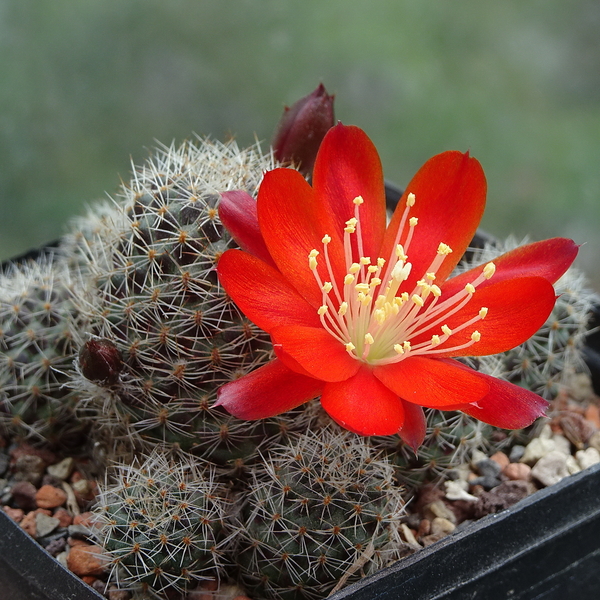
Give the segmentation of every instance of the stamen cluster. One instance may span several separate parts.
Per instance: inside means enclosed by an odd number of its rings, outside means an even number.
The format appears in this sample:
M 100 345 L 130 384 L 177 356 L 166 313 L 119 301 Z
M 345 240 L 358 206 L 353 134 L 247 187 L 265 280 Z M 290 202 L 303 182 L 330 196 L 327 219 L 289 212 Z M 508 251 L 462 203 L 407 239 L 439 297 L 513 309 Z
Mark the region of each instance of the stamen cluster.
M 472 326 L 487 315 L 488 307 L 480 307 L 471 319 L 452 329 L 447 324 L 447 319 L 470 302 L 478 286 L 495 274 L 494 262 L 487 263 L 482 272 L 459 292 L 445 299 L 441 288 L 435 283 L 437 272 L 452 249 L 443 242 L 439 244 L 436 255 L 423 276 L 411 290 L 401 288 L 413 269 L 408 254 L 414 231 L 419 219 L 409 214 L 416 201 L 415 194 L 409 193 L 391 255 L 387 257 L 377 257 L 375 261 L 364 255 L 361 231 L 360 208 L 364 201 L 360 195 L 354 199 L 354 216 L 346 222 L 343 241 L 346 272 L 342 282 L 336 282 L 328 250 L 331 237 L 327 234 L 322 238 L 324 259 L 329 280 L 323 281 L 318 271 L 318 250 L 314 249 L 308 254 L 309 266 L 322 292 L 323 301 L 318 311 L 323 327 L 344 346 L 350 356 L 373 365 L 384 365 L 398 362 L 410 356 L 440 354 L 461 350 L 481 340 L 481 334 L 474 328 L 468 342 L 453 346 L 445 344 L 452 335 Z M 432 332 L 430 340 L 414 344 L 410 341 L 422 337 L 425 332 Z

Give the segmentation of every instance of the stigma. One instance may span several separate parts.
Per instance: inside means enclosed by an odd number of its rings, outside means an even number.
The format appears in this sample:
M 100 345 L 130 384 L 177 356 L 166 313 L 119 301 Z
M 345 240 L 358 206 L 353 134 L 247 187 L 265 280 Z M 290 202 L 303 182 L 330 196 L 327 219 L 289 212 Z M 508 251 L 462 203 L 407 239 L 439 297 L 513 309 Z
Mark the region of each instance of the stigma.
M 460 291 L 444 299 L 442 289 L 435 283 L 438 271 L 452 251 L 449 245 L 440 240 L 434 258 L 416 283 L 409 283 L 413 268 L 409 258 L 411 242 L 419 220 L 410 213 L 417 200 L 413 193 L 409 193 L 390 255 L 373 259 L 364 255 L 360 216 L 360 209 L 365 201 L 360 195 L 353 199 L 354 213 L 346 222 L 343 231 L 343 242 L 346 273 L 341 279 L 334 275 L 328 252 L 332 237 L 325 233 L 322 239 L 323 250 L 312 249 L 308 255 L 308 265 L 322 293 L 322 302 L 317 311 L 324 329 L 342 344 L 350 357 L 374 366 L 399 362 L 411 356 L 444 354 L 451 355 L 481 341 L 481 335 L 474 325 L 488 315 L 488 308 L 475 304 L 472 317 L 451 329 L 447 323 L 447 319 L 471 303 L 479 285 L 494 276 L 495 266 L 493 262 L 487 263 L 478 275 Z M 467 342 L 453 343 L 453 336 L 464 329 L 470 334 Z M 322 259 L 328 279 L 324 281 L 318 268 Z

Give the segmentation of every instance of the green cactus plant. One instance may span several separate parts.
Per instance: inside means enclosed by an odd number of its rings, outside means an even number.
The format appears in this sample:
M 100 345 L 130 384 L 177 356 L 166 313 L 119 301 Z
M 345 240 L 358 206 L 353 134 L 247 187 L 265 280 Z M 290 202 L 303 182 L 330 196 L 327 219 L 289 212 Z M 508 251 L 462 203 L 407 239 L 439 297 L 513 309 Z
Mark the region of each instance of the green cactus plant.
M 226 488 L 216 480 L 214 471 L 209 467 L 201 465 L 196 458 L 181 452 L 174 456 L 158 446 L 148 455 L 135 460 L 130 464 L 117 464 L 109 470 L 106 484 L 100 493 L 95 511 L 95 534 L 104 549 L 110 573 L 109 580 L 121 589 L 141 593 L 146 597 L 162 598 L 174 591 L 184 593 L 201 581 L 218 579 L 223 572 L 224 563 L 223 554 L 228 541 L 224 524 L 229 502 Z
M 217 387 L 269 360 L 271 349 L 269 338 L 246 319 L 219 286 L 214 265 L 223 251 L 233 243 L 218 221 L 219 192 L 241 188 L 254 195 L 265 169 L 274 167 L 271 156 L 261 154 L 257 146 L 243 151 L 233 142 L 222 144 L 205 140 L 159 149 L 142 167 L 136 169 L 129 184 L 122 187 L 118 199 L 110 206 L 106 204 L 78 223 L 63 245 L 64 260 L 79 269 L 81 284 L 76 296 L 77 309 L 87 320 L 86 328 L 75 327 L 72 334 L 81 350 L 90 339 L 101 339 L 113 344 L 123 359 L 122 372 L 111 382 L 91 381 L 82 374 L 75 383 L 90 414 L 116 442 L 134 442 L 139 448 L 162 442 L 173 443 L 225 465 L 234 465 L 251 457 L 270 430 L 277 429 L 277 423 L 242 423 L 212 405 Z
M 31 260 L 19 265 L 11 265 L 0 277 L 0 430 L 6 433 L 66 447 L 81 443 L 82 424 L 77 421 L 74 412 L 78 398 L 77 393 L 66 388 L 75 352 L 69 324 L 79 322 L 71 300 L 71 279 L 68 271 L 53 261 L 50 255 L 35 261 Z
M 398 528 L 404 507 L 403 490 L 394 485 L 392 465 L 374 452 L 366 440 L 334 426 L 314 432 L 295 435 L 287 444 L 272 447 L 262 463 L 262 470 L 257 466 L 242 514 L 239 535 L 239 547 L 235 555 L 243 582 L 257 597 L 282 599 L 323 598 L 339 583 L 352 581 L 389 563 L 398 557 Z

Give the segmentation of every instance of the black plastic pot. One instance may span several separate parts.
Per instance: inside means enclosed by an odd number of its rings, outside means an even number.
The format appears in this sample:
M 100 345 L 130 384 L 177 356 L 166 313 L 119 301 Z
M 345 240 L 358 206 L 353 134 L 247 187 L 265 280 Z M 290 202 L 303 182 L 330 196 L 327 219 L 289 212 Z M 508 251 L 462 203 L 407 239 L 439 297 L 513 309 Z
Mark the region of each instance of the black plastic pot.
M 16 523 L 0 510 L 0 598 L 7 600 L 105 600 L 103 597 L 63 566 L 47 552 Z

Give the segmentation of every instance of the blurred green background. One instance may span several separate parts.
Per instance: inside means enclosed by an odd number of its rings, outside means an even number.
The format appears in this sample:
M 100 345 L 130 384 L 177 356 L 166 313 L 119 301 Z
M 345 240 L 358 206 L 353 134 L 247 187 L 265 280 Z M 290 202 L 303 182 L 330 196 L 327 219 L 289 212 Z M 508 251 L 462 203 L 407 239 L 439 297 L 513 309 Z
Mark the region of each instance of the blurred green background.
M 0 0 L 0 259 L 4 259 L 59 237 L 70 217 L 83 212 L 85 205 L 116 190 L 120 180 L 129 178 L 130 160 L 141 163 L 156 142 L 183 141 L 193 133 L 222 138 L 234 133 L 241 144 L 253 143 L 254 137 L 268 141 L 283 107 L 323 83 L 336 97 L 336 116 L 345 123 L 363 126 L 379 148 L 388 178 L 403 186 L 427 157 L 447 149 L 468 150 L 482 162 L 488 178 L 488 209 L 482 226 L 495 235 L 530 234 L 535 239 L 560 235 L 584 242 L 579 263 L 600 290 L 600 35 L 600 3 L 596 0 L 505 0 L 493 3 L 476 0 L 129 0 Z

